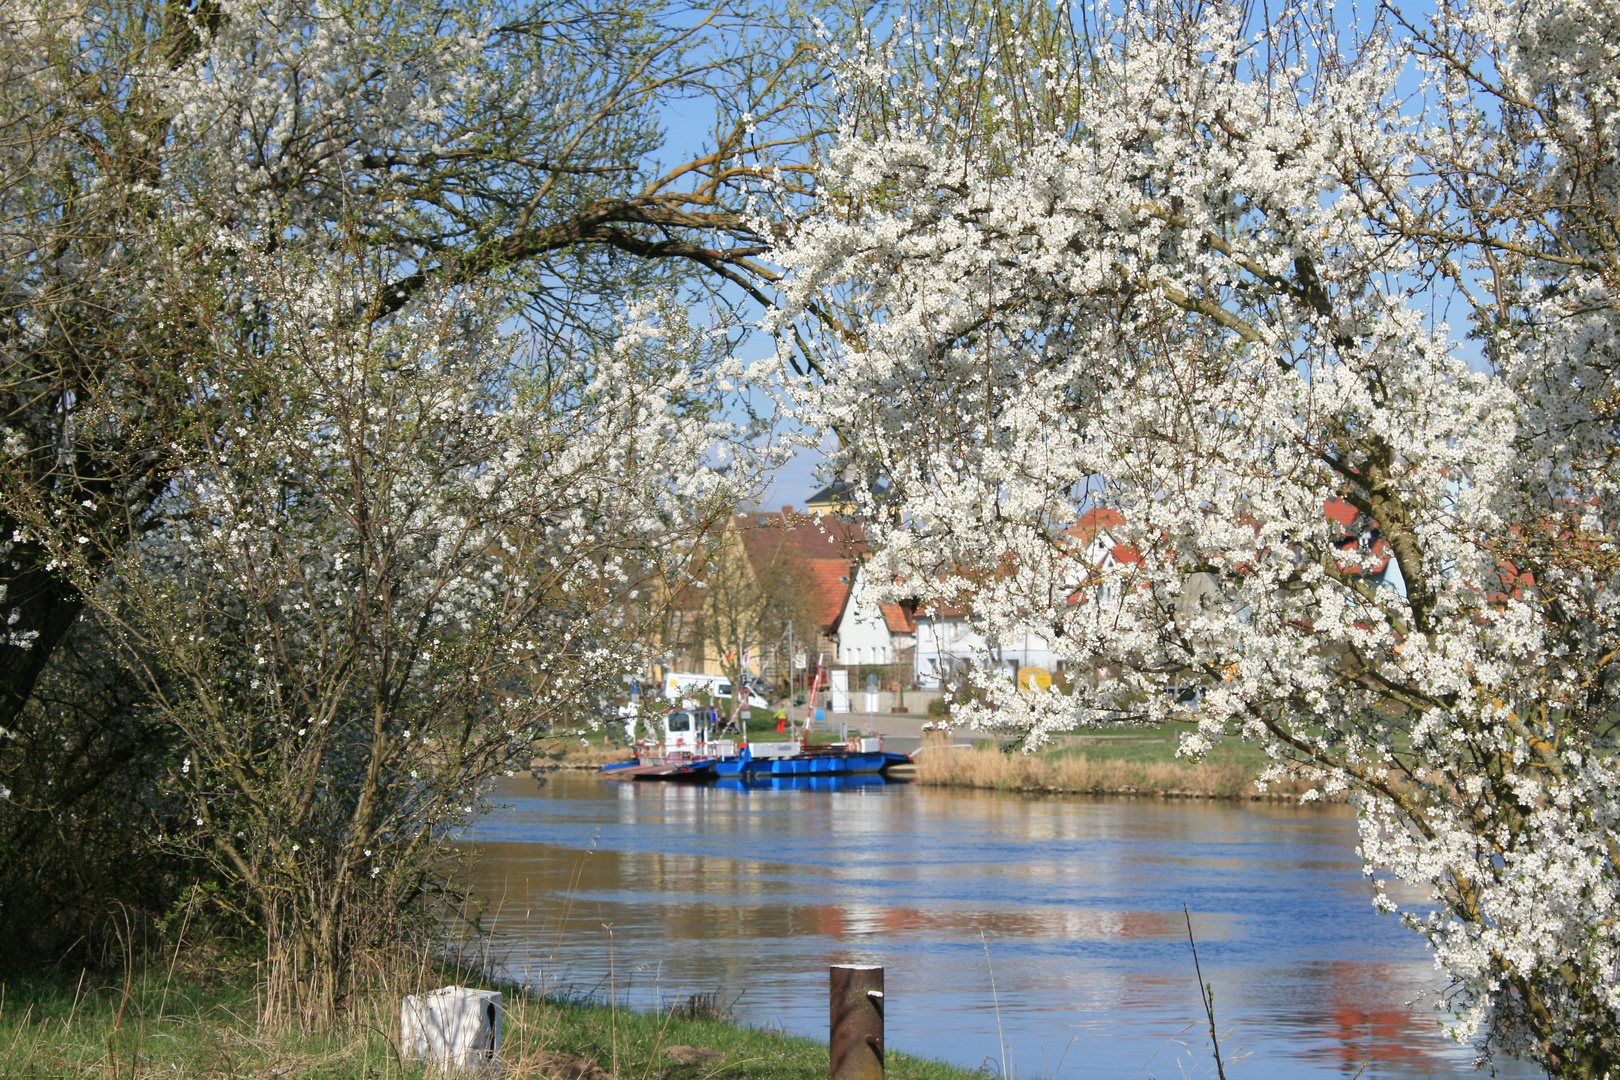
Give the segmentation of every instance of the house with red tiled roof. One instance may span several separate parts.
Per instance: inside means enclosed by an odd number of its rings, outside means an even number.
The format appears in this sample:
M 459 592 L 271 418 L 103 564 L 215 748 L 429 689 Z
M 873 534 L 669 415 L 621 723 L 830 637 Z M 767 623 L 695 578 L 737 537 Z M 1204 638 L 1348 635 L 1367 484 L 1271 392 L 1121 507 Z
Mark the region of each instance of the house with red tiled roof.
M 1021 668 L 1032 667 L 1054 672 L 1061 669 L 1061 660 L 1048 642 L 1032 627 L 1011 635 L 993 648 L 973 627 L 964 607 L 940 606 L 931 611 L 916 611 L 915 620 L 917 640 L 915 663 L 917 685 L 934 689 L 951 679 L 954 673 L 967 665 L 983 663 L 985 659 L 1011 679 Z M 1097 507 L 1089 510 L 1061 533 L 1076 557 L 1075 571 L 1068 584 L 1074 591 L 1070 601 L 1077 603 L 1092 599 L 1084 583 L 1097 571 L 1142 561 L 1138 550 L 1122 540 L 1126 518 L 1118 508 Z
M 1360 514 L 1354 506 L 1341 500 L 1329 499 L 1323 505 L 1324 516 L 1341 529 L 1330 541 L 1344 556 L 1344 566 L 1354 569 L 1354 576 L 1372 585 L 1390 588 L 1405 596 L 1405 583 L 1392 551 L 1377 525 L 1355 529 Z M 1094 508 L 1063 532 L 1074 541 L 1078 556 L 1076 588 L 1070 603 L 1088 602 L 1092 596 L 1083 583 L 1093 572 L 1142 561 L 1138 550 L 1122 540 L 1126 520 L 1123 512 L 1113 508 Z
M 832 635 L 836 641 L 836 664 L 854 667 L 902 663 L 910 665 L 916 642 L 916 624 L 910 612 L 902 604 L 878 601 L 875 597 L 871 576 L 861 564 L 851 569 L 852 579 L 842 608 L 834 624 Z
M 793 672 L 802 690 L 819 666 L 846 675 L 839 685 L 854 686 L 853 669 L 900 665 L 926 685 L 938 685 L 939 674 L 969 654 L 973 639 L 960 611 L 941 611 L 918 617 L 906 604 L 877 601 L 861 568 L 871 549 L 860 523 L 833 515 L 801 513 L 788 506 L 779 512 L 749 511 L 731 516 L 713 530 L 699 561 L 706 565 L 705 572 L 670 598 L 663 667 L 668 671 L 762 677 L 780 687 Z M 930 654 L 919 662 L 918 645 L 926 634 Z M 794 672 L 796 656 L 804 656 L 805 667 Z
M 1372 585 L 1391 588 L 1404 597 L 1406 593 L 1405 582 L 1390 546 L 1377 525 L 1359 532 L 1352 530 L 1360 512 L 1352 505 L 1341 500 L 1327 500 L 1324 504 L 1324 513 L 1332 521 L 1340 526 L 1343 531 L 1333 542 L 1336 548 L 1346 554 L 1346 564 L 1360 563 L 1354 576 Z
M 1122 511 L 1108 507 L 1097 507 L 1087 511 L 1075 524 L 1062 531 L 1071 542 L 1072 549 L 1078 560 L 1076 584 L 1095 571 L 1112 569 L 1115 565 L 1141 562 L 1138 550 L 1121 540 L 1126 520 Z
M 798 618 L 776 619 L 776 623 L 793 622 L 793 651 L 805 654 L 810 674 L 818 663 L 830 666 L 837 663 L 836 625 L 847 601 L 856 564 L 871 551 L 861 525 L 832 516 L 796 512 L 790 505 L 778 512 L 755 511 L 737 515 L 733 523 L 757 580 L 767 584 L 766 592 L 793 593 L 776 598 L 783 612 L 798 612 Z M 777 627 L 772 641 L 761 641 L 759 671 L 770 679 L 786 678 L 788 662 L 783 626 Z
M 834 517 L 799 513 L 786 506 L 780 513 L 753 511 L 732 515 L 711 529 L 696 560 L 703 572 L 670 598 L 664 653 L 669 670 L 738 677 L 752 675 L 785 682 L 794 652 L 807 656 L 807 679 L 818 663 L 834 664 L 837 645 L 832 630 L 845 606 L 855 565 L 870 550 L 860 525 Z

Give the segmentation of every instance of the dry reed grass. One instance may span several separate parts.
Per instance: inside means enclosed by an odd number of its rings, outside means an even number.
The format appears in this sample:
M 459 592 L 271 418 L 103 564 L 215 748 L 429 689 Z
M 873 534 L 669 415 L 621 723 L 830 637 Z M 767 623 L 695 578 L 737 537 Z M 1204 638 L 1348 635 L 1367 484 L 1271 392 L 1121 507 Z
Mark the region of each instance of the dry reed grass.
M 595 769 L 604 765 L 631 760 L 634 755 L 631 749 L 624 746 L 605 745 L 598 733 L 593 740 L 583 743 L 580 736 L 545 738 L 534 743 L 535 758 L 530 766 L 536 768 Z
M 941 740 L 929 740 L 917 757 L 917 780 L 919 784 L 1022 792 L 1149 795 L 1153 796 L 1234 799 L 1298 799 L 1306 785 L 1295 783 L 1270 784 L 1264 795 L 1255 789 L 1252 772 L 1244 765 L 1228 762 L 1137 762 L 1105 758 L 1093 760 L 1084 755 L 1056 757 L 1002 753 L 994 749 L 953 747 Z

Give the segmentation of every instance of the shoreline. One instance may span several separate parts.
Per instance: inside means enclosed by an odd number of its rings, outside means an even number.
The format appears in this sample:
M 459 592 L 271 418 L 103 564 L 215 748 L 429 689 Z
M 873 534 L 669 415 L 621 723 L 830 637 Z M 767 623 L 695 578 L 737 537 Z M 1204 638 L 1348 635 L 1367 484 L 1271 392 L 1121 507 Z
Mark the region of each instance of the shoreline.
M 1150 774 L 1137 783 L 1102 777 L 1119 771 L 1113 762 L 1092 763 L 1083 757 L 1048 763 L 1039 757 L 1030 760 L 1048 767 L 1044 775 L 995 751 L 957 750 L 938 757 L 950 759 L 949 764 L 935 764 L 924 754 L 913 765 L 897 765 L 888 775 L 924 787 L 995 791 L 1023 795 L 1128 797 L 1167 800 L 1215 800 L 1231 802 L 1298 802 L 1307 786 L 1295 783 L 1272 783 L 1267 792 L 1254 791 L 1252 773 L 1236 775 L 1222 766 L 1159 765 L 1138 770 Z M 534 759 L 530 767 L 542 771 L 598 772 L 604 763 L 630 759 L 628 750 L 614 756 L 592 755 L 569 760 Z M 1096 779 L 1074 777 L 1075 767 L 1062 767 L 1076 761 L 1083 771 L 1100 773 Z M 1317 802 L 1342 803 L 1341 797 L 1323 797 Z M 983 756 L 979 760 L 960 761 L 973 753 Z M 1212 767 L 1221 775 L 1209 776 Z
M 154 1080 L 158 1077 L 239 1080 L 268 1076 L 319 1076 L 326 1080 L 443 1077 L 423 1062 L 402 1060 L 398 1040 L 402 997 L 453 984 L 502 992 L 502 1075 L 572 1080 L 796 1080 L 828 1074 L 830 1053 L 825 1040 L 736 1024 L 718 993 L 696 993 L 668 1002 L 652 1013 L 613 1002 L 542 993 L 425 958 L 377 973 L 377 983 L 356 992 L 361 1004 L 326 1031 L 260 1027 L 256 1018 L 259 999 L 254 966 L 243 956 L 224 969 L 173 971 L 160 956 L 135 969 L 0 973 L 4 1005 L 0 1012 L 0 1076 Z M 890 1080 L 983 1080 L 983 1072 L 892 1051 L 885 1062 Z
M 1064 753 L 1060 755 L 1007 755 L 993 749 L 948 747 L 936 744 L 925 747 L 917 754 L 916 781 L 919 785 L 1030 794 L 1148 797 L 1160 799 L 1204 799 L 1237 802 L 1298 802 L 1309 786 L 1298 782 L 1271 783 L 1265 792 L 1255 791 L 1253 770 L 1246 764 L 1231 762 L 1132 761 L 1106 757 L 1094 759 L 1083 753 Z

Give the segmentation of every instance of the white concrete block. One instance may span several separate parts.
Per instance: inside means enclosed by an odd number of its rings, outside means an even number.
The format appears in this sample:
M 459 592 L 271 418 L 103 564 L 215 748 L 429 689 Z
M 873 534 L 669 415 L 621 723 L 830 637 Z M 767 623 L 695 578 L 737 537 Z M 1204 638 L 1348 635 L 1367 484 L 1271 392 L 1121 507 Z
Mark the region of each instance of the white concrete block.
M 402 1050 L 404 1057 L 428 1060 L 445 1072 L 473 1072 L 488 1076 L 498 1076 L 502 1033 L 502 996 L 499 992 L 447 986 L 423 995 L 406 997 L 401 1010 Z

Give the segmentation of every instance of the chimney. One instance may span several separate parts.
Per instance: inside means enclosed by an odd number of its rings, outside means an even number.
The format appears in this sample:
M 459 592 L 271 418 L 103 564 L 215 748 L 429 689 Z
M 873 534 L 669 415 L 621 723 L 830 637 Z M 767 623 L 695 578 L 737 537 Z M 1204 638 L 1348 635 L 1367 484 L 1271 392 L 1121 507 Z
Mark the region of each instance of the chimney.
M 782 513 L 784 520 L 792 516 L 794 512 L 794 508 L 790 504 L 782 506 Z

